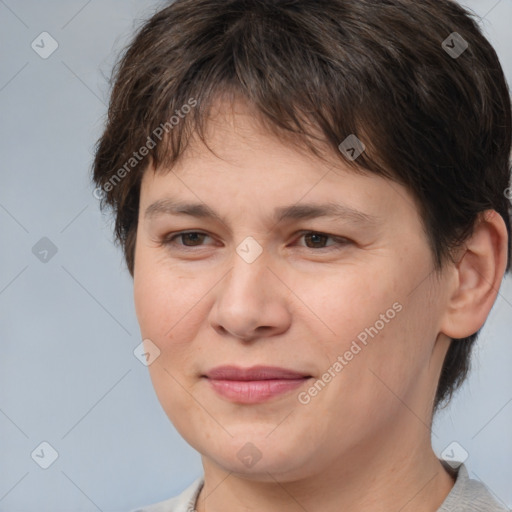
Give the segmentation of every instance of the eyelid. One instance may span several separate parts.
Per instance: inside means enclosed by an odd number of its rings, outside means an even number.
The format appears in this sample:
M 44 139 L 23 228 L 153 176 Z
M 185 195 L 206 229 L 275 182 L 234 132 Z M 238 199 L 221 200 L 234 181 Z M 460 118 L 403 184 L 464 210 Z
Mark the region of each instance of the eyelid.
M 188 231 L 183 231 L 170 233 L 162 237 L 161 242 L 160 240 L 161 245 L 176 245 L 181 248 L 188 249 L 193 249 L 199 247 L 203 247 L 202 245 L 196 246 L 188 246 L 181 244 L 176 244 L 175 239 L 179 239 L 183 235 L 192 234 L 196 234 L 203 235 L 210 238 L 214 238 L 212 236 L 205 232 L 197 230 L 186 230 Z
M 334 250 L 338 249 L 353 242 L 348 238 L 327 233 L 321 231 L 311 230 L 302 230 L 295 235 L 299 235 L 298 239 L 302 238 L 305 234 L 313 234 L 318 235 L 329 238 L 335 242 L 335 244 L 329 246 L 318 248 L 312 248 L 301 245 L 301 247 L 312 250 L 316 252 Z
M 304 245 L 299 246 L 316 252 L 332 250 L 338 247 L 346 245 L 353 242 L 351 240 L 345 237 L 338 236 L 323 232 L 309 229 L 310 230 L 303 230 L 299 231 L 294 234 L 294 240 L 296 241 L 304 236 L 304 235 L 311 234 L 319 235 L 332 240 L 336 243 L 330 246 L 315 248 L 308 247 Z M 180 249 L 189 250 L 193 250 L 196 248 L 204 247 L 204 245 L 190 246 L 182 244 L 176 244 L 175 240 L 180 238 L 180 236 L 190 234 L 196 234 L 203 235 L 210 238 L 214 238 L 204 231 L 194 230 L 185 230 L 187 231 L 174 232 L 167 235 L 162 238 L 161 243 L 163 245 L 177 245 Z

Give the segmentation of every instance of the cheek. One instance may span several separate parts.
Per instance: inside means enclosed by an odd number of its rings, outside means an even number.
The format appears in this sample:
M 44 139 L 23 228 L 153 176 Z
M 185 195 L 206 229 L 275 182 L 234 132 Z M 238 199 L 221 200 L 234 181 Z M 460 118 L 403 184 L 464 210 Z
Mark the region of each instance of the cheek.
M 329 364 L 333 364 L 339 356 L 346 356 L 347 363 L 343 371 L 349 379 L 355 378 L 360 385 L 366 380 L 369 387 L 376 385 L 376 377 L 368 370 L 372 370 L 391 386 L 400 387 L 412 379 L 422 366 L 427 364 L 435 337 L 435 312 L 426 298 L 425 290 L 420 287 L 411 294 L 419 279 L 414 271 L 407 274 L 407 266 L 366 269 L 364 273 L 348 273 L 330 284 L 327 290 L 321 294 L 309 296 L 317 299 L 315 303 L 309 303 L 312 310 L 319 311 L 323 326 L 321 332 L 326 333 L 321 343 L 328 356 Z
M 429 382 L 431 369 L 430 360 L 436 337 L 436 317 L 438 313 L 426 297 L 422 289 L 411 295 L 405 290 L 400 293 L 383 294 L 380 301 L 374 298 L 371 302 L 372 306 L 372 314 L 359 316 L 358 323 L 360 328 L 359 333 L 352 333 L 352 338 L 361 347 L 361 351 L 353 357 L 351 362 L 347 365 L 345 375 L 347 387 L 357 391 L 359 399 L 380 408 L 382 415 L 401 405 L 401 399 L 410 402 L 418 389 L 423 389 Z M 372 304 L 381 304 L 380 309 L 375 310 Z
M 186 281 L 168 270 L 164 271 L 155 264 L 150 262 L 146 265 L 144 259 L 140 257 L 134 279 L 134 300 L 136 313 L 142 338 L 151 340 L 160 350 L 159 356 L 148 368 L 151 380 L 157 396 L 164 410 L 172 422 L 179 425 L 180 415 L 186 417 L 192 405 L 188 393 L 183 392 L 183 387 L 188 388 L 188 380 L 194 367 L 193 363 L 197 356 L 189 342 L 197 335 L 193 325 L 199 325 L 195 320 L 201 312 L 199 307 L 193 307 L 196 301 L 191 293 L 184 293 L 180 283 Z M 175 411 L 181 414 L 175 417 Z
M 307 295 L 308 290 L 304 289 L 303 296 L 308 297 L 308 303 L 313 311 L 318 311 L 324 325 L 323 330 L 327 344 L 338 350 L 347 350 L 353 340 L 359 339 L 362 341 L 369 336 L 368 331 L 374 332 L 375 323 L 379 332 L 388 329 L 389 324 L 393 322 L 397 314 L 393 306 L 399 299 L 400 293 L 390 271 L 384 272 L 378 269 L 367 269 L 363 272 L 355 270 L 343 271 L 341 277 L 329 280 L 328 286 L 322 286 L 316 285 L 317 293 Z M 382 324 L 381 315 L 385 315 L 386 323 Z
M 171 335 L 174 330 L 173 326 L 178 325 L 181 319 L 187 316 L 188 311 L 193 314 L 190 302 L 195 298 L 190 296 L 190 290 L 186 287 L 187 281 L 161 263 L 151 258 L 150 251 L 141 250 L 137 255 L 134 277 L 134 305 L 141 331 L 142 337 L 154 338 L 162 341 L 166 334 Z
M 170 376 L 167 372 L 173 375 L 183 374 L 187 370 L 191 373 L 195 368 L 194 362 L 201 347 L 191 342 L 195 339 L 207 313 L 208 303 L 205 296 L 212 285 L 202 279 L 185 277 L 162 263 L 141 257 L 138 261 L 134 279 L 134 300 L 136 313 L 142 338 L 149 338 L 161 350 L 157 363 L 149 367 L 153 381 L 169 380 Z
M 135 309 L 142 337 L 152 339 L 158 337 L 159 329 L 162 325 L 164 318 L 164 313 L 167 309 L 166 304 L 167 298 L 164 294 L 165 289 L 162 282 L 157 279 L 155 273 L 149 272 L 144 272 L 144 269 L 139 266 L 135 272 L 134 283 L 134 301 Z

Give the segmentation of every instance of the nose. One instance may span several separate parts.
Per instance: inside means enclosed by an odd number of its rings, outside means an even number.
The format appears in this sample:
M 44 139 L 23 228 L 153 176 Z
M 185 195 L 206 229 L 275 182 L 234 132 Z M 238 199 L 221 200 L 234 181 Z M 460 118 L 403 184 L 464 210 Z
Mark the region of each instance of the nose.
M 224 336 L 231 336 L 244 341 L 251 341 L 255 339 L 281 334 L 289 328 L 291 320 L 291 311 L 288 303 L 290 292 L 283 282 L 283 276 L 279 276 L 279 271 L 276 265 L 269 266 L 269 261 L 264 251 L 254 262 L 248 263 L 234 251 L 231 269 L 215 288 L 216 292 L 215 301 L 210 313 L 210 325 L 220 334 Z

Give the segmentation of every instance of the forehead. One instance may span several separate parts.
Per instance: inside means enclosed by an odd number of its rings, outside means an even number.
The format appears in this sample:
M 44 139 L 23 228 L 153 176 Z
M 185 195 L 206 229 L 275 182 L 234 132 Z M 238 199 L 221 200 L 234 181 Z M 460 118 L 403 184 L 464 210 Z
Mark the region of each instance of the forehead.
M 249 101 L 237 93 L 231 96 L 227 93 L 218 95 L 200 116 L 202 120 L 201 124 L 203 140 L 199 135 L 197 130 L 193 130 L 185 150 L 181 154 L 178 161 L 190 159 L 209 158 L 217 156 L 232 162 L 236 162 L 250 157 L 254 153 L 263 152 L 281 159 L 285 158 L 291 161 L 309 161 L 316 165 L 318 160 L 325 160 L 331 165 L 340 164 L 340 154 L 336 152 L 323 141 L 324 137 L 320 129 L 310 124 L 307 126 L 308 134 L 315 137 L 314 147 L 323 157 L 316 156 L 306 142 L 306 135 L 296 134 L 273 123 Z
M 325 145 L 317 144 L 323 158 L 316 156 L 294 136 L 269 130 L 269 126 L 246 100 L 219 98 L 211 107 L 205 126 L 204 141 L 195 133 L 190 137 L 189 143 L 177 162 L 171 168 L 162 166 L 144 174 L 141 195 L 145 215 L 149 217 L 163 213 L 189 212 L 198 217 L 221 218 L 219 209 L 247 211 L 253 205 L 256 211 L 264 211 L 266 205 L 273 207 L 273 218 L 266 212 L 267 217 L 277 221 L 288 219 L 310 218 L 329 215 L 361 222 L 372 223 L 400 200 L 414 206 L 410 194 L 403 188 L 387 179 L 363 170 L 356 171 Z

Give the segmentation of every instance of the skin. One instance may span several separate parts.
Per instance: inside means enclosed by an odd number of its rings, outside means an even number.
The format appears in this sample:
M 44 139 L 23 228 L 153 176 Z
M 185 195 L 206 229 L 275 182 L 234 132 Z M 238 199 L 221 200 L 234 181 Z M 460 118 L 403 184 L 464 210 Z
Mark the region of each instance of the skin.
M 142 179 L 134 274 L 134 300 L 143 339 L 150 339 L 162 353 L 149 367 L 154 388 L 165 412 L 185 440 L 201 454 L 206 479 L 197 504 L 198 512 L 237 511 L 436 511 L 455 482 L 432 452 L 430 433 L 433 398 L 450 337 L 465 337 L 480 328 L 492 307 L 505 270 L 507 234 L 502 217 L 490 212 L 478 223 L 473 236 L 439 275 L 434 272 L 433 260 L 416 206 L 409 192 L 399 185 L 371 174 L 356 174 L 335 154 L 329 164 L 265 131 L 248 105 L 239 100 L 230 105 L 218 100 L 208 123 L 207 140 L 215 155 L 196 138 L 173 169 L 147 169 Z M 222 364 L 282 366 L 313 376 L 298 389 L 258 404 L 233 403 L 216 394 L 201 374 Z M 270 218 L 276 207 L 313 202 L 323 204 L 329 201 L 343 204 L 374 218 L 370 223 L 348 218 L 321 218 L 274 223 Z M 397 302 L 403 307 L 343 368 L 308 404 L 299 403 L 298 394 L 308 390 L 351 345 L 360 333 L 377 322 Z M 182 201 L 204 203 L 224 217 L 224 221 L 163 213 L 145 217 L 149 204 L 171 197 Z M 261 256 L 249 264 L 235 250 L 250 235 L 262 248 Z M 262 457 L 249 468 L 236 454 L 248 442 Z M 181 231 L 197 231 L 207 236 L 177 237 L 171 245 L 162 241 Z M 334 238 L 314 238 L 314 233 L 328 234 Z

